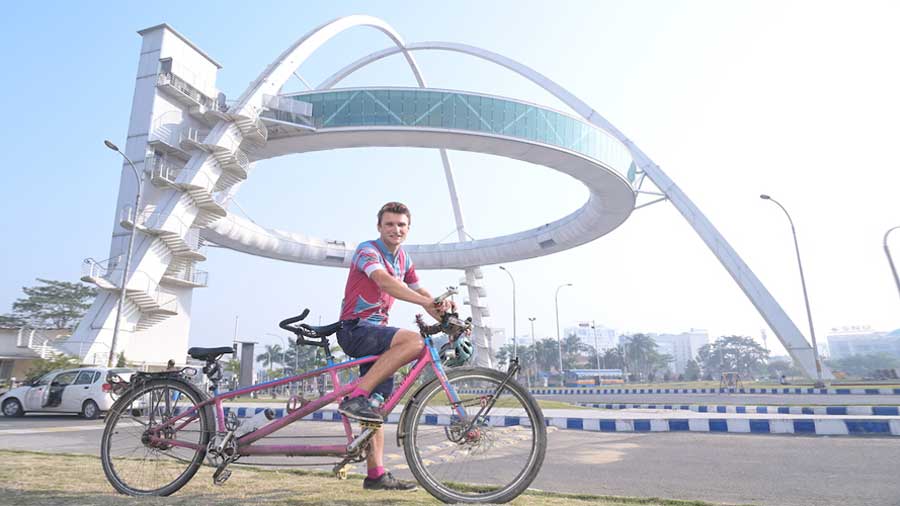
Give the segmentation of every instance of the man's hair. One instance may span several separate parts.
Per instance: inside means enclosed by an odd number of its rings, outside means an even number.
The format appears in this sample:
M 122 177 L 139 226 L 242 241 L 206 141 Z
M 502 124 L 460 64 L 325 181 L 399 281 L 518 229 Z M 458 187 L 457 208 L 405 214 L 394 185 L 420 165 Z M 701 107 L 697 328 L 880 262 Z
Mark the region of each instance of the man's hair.
M 384 213 L 388 213 L 402 214 L 406 215 L 411 224 L 411 215 L 410 211 L 407 206 L 399 202 L 388 202 L 382 206 L 378 213 L 378 220 L 377 224 L 380 225 Z

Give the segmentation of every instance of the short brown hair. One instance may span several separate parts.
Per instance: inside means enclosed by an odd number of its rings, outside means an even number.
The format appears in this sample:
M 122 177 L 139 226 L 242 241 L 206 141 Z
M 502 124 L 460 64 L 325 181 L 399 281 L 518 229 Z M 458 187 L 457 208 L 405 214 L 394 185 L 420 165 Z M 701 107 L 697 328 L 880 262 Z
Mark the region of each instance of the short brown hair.
M 399 202 L 388 202 L 382 206 L 378 213 L 378 220 L 377 224 L 380 225 L 384 213 L 388 213 L 402 214 L 406 215 L 411 224 L 411 214 L 407 206 Z

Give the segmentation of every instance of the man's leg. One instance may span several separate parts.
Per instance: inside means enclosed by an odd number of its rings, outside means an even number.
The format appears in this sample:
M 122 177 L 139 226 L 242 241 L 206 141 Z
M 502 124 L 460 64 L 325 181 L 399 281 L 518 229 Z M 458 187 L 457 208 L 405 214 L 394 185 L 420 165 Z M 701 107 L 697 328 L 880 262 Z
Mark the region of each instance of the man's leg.
M 418 356 L 424 347 L 424 341 L 419 333 L 401 328 L 394 335 L 389 349 L 383 353 L 362 378 L 358 387 L 371 392 L 379 384 L 391 376 L 404 365 L 410 362 Z
M 367 469 L 371 470 L 379 468 L 383 469 L 384 465 L 383 459 L 384 447 L 384 428 L 380 427 L 370 441 L 369 451 L 367 457 Z

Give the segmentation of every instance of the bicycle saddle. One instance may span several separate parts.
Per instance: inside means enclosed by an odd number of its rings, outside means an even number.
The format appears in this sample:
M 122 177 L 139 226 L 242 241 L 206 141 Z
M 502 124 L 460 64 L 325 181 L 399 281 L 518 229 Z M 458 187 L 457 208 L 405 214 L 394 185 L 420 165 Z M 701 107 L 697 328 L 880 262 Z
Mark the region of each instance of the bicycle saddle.
M 225 347 L 206 348 L 198 347 L 193 347 L 188 350 L 188 354 L 193 358 L 200 360 L 211 360 L 217 358 L 222 355 L 228 353 L 234 353 L 234 349 L 230 346 Z

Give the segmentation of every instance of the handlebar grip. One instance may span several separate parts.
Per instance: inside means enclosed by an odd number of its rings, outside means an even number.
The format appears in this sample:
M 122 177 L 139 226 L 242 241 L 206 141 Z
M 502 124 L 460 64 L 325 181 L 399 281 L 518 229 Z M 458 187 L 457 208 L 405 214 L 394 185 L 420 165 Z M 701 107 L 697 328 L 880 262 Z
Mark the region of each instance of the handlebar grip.
M 285 330 L 292 331 L 295 329 L 290 328 L 288 325 L 301 321 L 307 317 L 309 313 L 309 309 L 305 309 L 300 315 L 283 320 L 279 323 L 279 327 Z
M 458 290 L 454 287 L 450 286 L 452 287 L 447 287 L 447 291 L 435 298 L 433 302 L 437 305 L 441 303 L 450 296 L 458 294 Z

